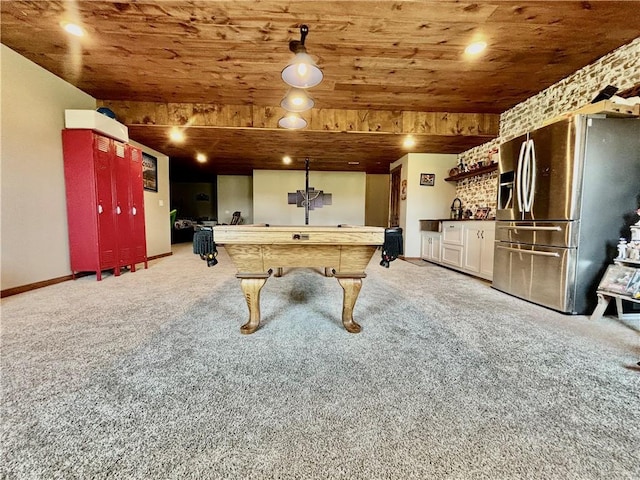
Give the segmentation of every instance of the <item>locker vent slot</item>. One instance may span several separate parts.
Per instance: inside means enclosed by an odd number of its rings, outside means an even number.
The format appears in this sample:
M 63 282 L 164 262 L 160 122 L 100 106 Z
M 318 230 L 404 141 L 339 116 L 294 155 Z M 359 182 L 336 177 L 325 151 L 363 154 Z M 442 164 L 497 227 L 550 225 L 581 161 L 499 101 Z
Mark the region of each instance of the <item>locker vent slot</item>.
M 103 152 L 108 152 L 109 150 L 109 139 L 105 137 L 101 136 L 97 137 L 97 149 Z
M 124 158 L 125 156 L 125 149 L 124 144 L 116 143 L 115 142 L 116 150 L 116 155 L 119 157 Z

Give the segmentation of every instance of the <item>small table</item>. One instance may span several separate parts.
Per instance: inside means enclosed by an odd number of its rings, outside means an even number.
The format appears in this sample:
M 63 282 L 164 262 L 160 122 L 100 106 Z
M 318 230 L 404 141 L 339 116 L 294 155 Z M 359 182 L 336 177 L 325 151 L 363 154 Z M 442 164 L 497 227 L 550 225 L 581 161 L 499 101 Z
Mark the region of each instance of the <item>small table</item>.
M 276 276 L 281 276 L 283 267 L 323 267 L 326 275 L 335 276 L 344 291 L 342 314 L 342 321 L 346 330 L 351 333 L 359 333 L 362 327 L 353 320 L 353 309 L 362 285 L 362 279 L 366 277 L 365 270 L 377 247 L 384 244 L 385 229 L 380 227 L 356 226 L 327 227 L 321 226 L 220 225 L 213 227 L 214 240 L 216 244 L 223 245 L 237 268 L 236 277 L 240 279 L 242 288 L 249 310 L 249 321 L 240 328 L 242 334 L 251 334 L 259 328 L 260 318 L 260 290 L 276 268 Z
M 637 299 L 630 296 L 617 293 L 606 290 L 598 287 L 597 292 L 598 303 L 590 318 L 592 320 L 598 320 L 604 315 L 605 311 L 609 304 L 611 299 L 615 299 L 618 318 L 622 320 L 640 320 L 640 313 L 624 313 L 623 306 L 623 301 L 635 303 L 640 303 L 640 299 Z M 614 259 L 614 264 L 640 269 L 640 261 L 625 259 Z

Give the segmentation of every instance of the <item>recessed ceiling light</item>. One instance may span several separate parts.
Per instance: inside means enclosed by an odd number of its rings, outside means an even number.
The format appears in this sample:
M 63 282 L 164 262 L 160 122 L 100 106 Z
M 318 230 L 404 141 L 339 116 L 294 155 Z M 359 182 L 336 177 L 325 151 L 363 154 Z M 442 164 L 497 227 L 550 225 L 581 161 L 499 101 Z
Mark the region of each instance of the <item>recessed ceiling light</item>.
M 173 127 L 175 128 L 172 128 L 169 134 L 170 139 L 175 142 L 183 142 L 185 139 L 184 133 L 180 129 Z
M 348 164 L 351 165 L 359 165 L 360 162 L 354 161 L 349 161 Z
M 404 139 L 403 143 L 403 147 L 406 148 L 410 148 L 414 147 L 416 143 L 414 138 L 410 135 L 409 135 Z
M 466 54 L 471 55 L 476 55 L 480 53 L 486 49 L 487 45 L 487 43 L 483 41 L 480 41 L 472 43 L 466 47 L 465 52 Z
M 66 32 L 71 34 L 75 36 L 82 37 L 85 33 L 84 29 L 80 26 L 74 23 L 68 22 L 62 22 L 61 25 Z
M 284 164 L 290 164 L 292 161 L 291 157 L 287 156 L 284 156 L 282 160 Z
M 207 160 L 207 156 L 206 155 L 202 153 L 198 153 L 196 156 L 196 160 L 200 163 L 206 163 Z

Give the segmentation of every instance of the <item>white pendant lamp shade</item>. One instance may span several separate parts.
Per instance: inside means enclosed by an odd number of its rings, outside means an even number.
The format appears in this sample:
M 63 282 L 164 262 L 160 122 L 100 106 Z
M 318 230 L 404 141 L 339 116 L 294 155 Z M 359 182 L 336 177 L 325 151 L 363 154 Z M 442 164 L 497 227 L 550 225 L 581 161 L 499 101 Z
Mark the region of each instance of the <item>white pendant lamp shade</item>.
M 292 129 L 299 129 L 303 128 L 307 126 L 306 120 L 301 117 L 296 113 L 290 113 L 285 116 L 279 119 L 278 124 L 281 128 Z
M 310 88 L 319 84 L 323 78 L 323 74 L 310 56 L 305 51 L 299 51 L 288 65 L 283 69 L 281 74 L 284 82 L 293 87 L 302 88 Z
M 291 88 L 281 102 L 281 107 L 289 112 L 303 112 L 310 109 L 314 106 L 314 100 L 307 94 L 305 90 L 297 88 Z

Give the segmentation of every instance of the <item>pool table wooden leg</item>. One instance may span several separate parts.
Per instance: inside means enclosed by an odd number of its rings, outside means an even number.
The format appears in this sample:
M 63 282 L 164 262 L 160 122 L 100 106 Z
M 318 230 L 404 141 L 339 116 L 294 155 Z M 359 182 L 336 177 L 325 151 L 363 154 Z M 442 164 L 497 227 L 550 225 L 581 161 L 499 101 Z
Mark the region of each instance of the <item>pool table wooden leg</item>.
M 344 291 L 342 315 L 342 321 L 346 330 L 351 333 L 359 333 L 361 330 L 361 326 L 353 320 L 353 310 L 362 285 L 362 277 L 344 277 L 339 274 L 334 274 Z
M 249 319 L 247 323 L 241 326 L 240 331 L 243 334 L 250 334 L 255 332 L 259 328 L 260 318 L 260 291 L 266 282 L 267 278 L 241 278 L 241 287 L 245 297 L 249 311 Z

